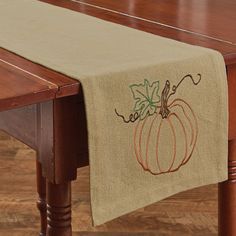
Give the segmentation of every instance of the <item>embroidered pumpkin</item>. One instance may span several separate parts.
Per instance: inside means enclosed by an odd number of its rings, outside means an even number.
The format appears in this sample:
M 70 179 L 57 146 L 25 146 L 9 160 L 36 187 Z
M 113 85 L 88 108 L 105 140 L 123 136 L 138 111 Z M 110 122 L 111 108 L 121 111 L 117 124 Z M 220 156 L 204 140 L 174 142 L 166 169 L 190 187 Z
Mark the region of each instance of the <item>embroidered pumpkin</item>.
M 152 175 L 157 175 L 177 171 L 182 166 L 186 164 L 190 159 L 194 150 L 197 141 L 198 131 L 198 126 L 196 117 L 193 110 L 189 104 L 182 99 L 174 99 L 171 103 L 169 98 L 176 94 L 177 89 L 185 79 L 189 78 L 195 86 L 201 82 L 201 74 L 198 74 L 198 80 L 194 81 L 192 74 L 187 74 L 181 79 L 177 85 L 173 85 L 170 89 L 170 81 L 167 80 L 163 89 L 160 97 L 158 93 L 159 91 L 159 80 L 152 83 L 145 79 L 143 84 L 135 84 L 129 85 L 135 101 L 134 112 L 130 114 L 128 120 L 115 109 L 115 112 L 118 117 L 121 117 L 124 123 L 137 122 L 134 132 L 134 150 L 137 161 L 142 166 L 145 171 L 149 171 Z
M 197 121 L 194 113 L 190 106 L 183 100 L 179 99 L 176 99 L 165 108 L 169 109 L 152 116 L 148 116 L 143 120 L 139 120 L 135 128 L 134 135 L 134 145 L 135 155 L 138 161 L 144 169 L 156 175 L 176 171 L 183 165 L 187 163 L 191 156 L 196 143 L 198 132 Z

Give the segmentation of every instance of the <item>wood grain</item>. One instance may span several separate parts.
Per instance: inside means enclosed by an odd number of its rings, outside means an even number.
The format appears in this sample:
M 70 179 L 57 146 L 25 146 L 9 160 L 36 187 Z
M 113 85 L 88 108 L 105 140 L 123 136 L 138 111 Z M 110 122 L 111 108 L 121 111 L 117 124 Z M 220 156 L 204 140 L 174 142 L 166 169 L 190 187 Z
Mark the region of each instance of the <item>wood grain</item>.
M 223 12 L 229 16 L 222 21 L 222 3 L 218 0 L 210 4 L 210 0 L 201 1 L 201 4 L 196 4 L 196 0 L 190 1 L 167 1 L 159 0 L 158 2 L 150 0 L 143 2 L 139 0 L 133 1 L 121 1 L 93 0 L 75 2 L 64 0 L 42 0 L 44 1 L 59 6 L 67 8 L 97 17 L 106 20 L 162 36 L 188 43 L 218 50 L 224 55 L 227 64 L 233 64 L 236 60 L 236 39 L 234 27 L 235 18 L 235 3 L 231 0 L 227 0 L 228 8 Z M 80 90 L 80 86 L 79 82 L 59 73 L 48 69 L 36 63 L 31 62 L 9 51 L 0 48 L 0 87 L 1 91 L 0 100 L 0 111 L 15 108 L 48 100 L 57 97 L 62 97 L 77 94 Z M 119 11 L 137 17 L 143 18 L 143 20 L 109 11 L 109 9 Z M 84 5 L 84 3 L 91 3 L 96 7 Z M 97 6 L 106 7 L 108 10 L 97 8 Z M 209 6 L 213 8 L 213 11 L 208 11 Z M 195 10 L 195 4 L 200 10 Z
M 150 0 L 146 1 L 140 0 L 125 1 L 127 0 L 117 1 L 99 0 L 83 1 L 53 0 L 40 0 L 40 1 L 66 8 L 99 18 L 108 21 L 116 23 L 140 30 L 165 37 L 192 44 L 214 49 L 220 51 L 226 58 L 228 60 L 228 55 L 231 54 L 231 60 L 236 58 L 236 44 L 226 43 L 215 39 L 211 39 L 210 30 L 219 31 L 223 35 L 225 41 L 231 41 L 228 35 L 235 34 L 234 21 L 236 15 L 232 15 L 232 20 L 229 27 L 225 27 L 222 31 L 218 29 L 217 18 L 218 15 L 214 12 L 211 14 L 216 16 L 211 21 L 212 25 L 208 25 L 208 16 L 200 20 L 196 15 L 195 9 L 190 6 L 188 16 L 190 18 L 184 18 L 181 13 L 182 5 L 186 5 L 188 0 L 182 0 L 178 6 L 179 1 Z M 150 14 L 157 17 L 160 10 L 162 14 L 158 20 L 161 21 L 165 17 L 171 20 L 178 22 L 179 18 L 171 18 L 172 14 L 176 14 L 180 13 L 179 16 L 186 20 L 189 24 L 189 28 L 192 32 L 186 32 L 182 30 L 171 27 L 153 22 L 147 21 L 151 19 Z M 194 26 L 194 21 L 196 17 L 196 22 L 199 20 L 203 30 L 201 35 L 197 35 Z M 121 11 L 130 15 L 134 15 L 141 16 L 144 20 L 131 17 L 126 15 L 111 11 L 109 9 L 117 11 Z M 92 3 L 95 6 L 86 5 L 82 2 Z M 205 11 L 198 14 L 203 14 L 207 15 L 208 12 L 206 8 Z M 217 8 L 217 12 L 222 11 L 219 5 Z M 200 5 L 202 6 L 207 0 L 203 0 Z M 232 0 L 226 0 L 232 2 L 234 9 L 236 8 Z M 99 6 L 108 8 L 108 10 L 99 8 Z M 194 18 L 190 16 L 194 14 Z M 188 10 L 185 6 L 185 11 Z M 175 2 L 175 9 L 173 6 Z M 148 9 L 154 9 L 149 11 Z M 172 11 L 178 11 L 175 13 Z M 193 0 L 192 2 L 197 2 Z
M 79 82 L 75 80 L 37 64 L 23 58 L 0 47 L 0 111 L 12 109 L 24 106 L 54 99 L 54 98 L 68 96 L 76 94 L 79 92 Z
M 197 34 L 201 34 L 210 37 L 225 41 L 229 43 L 236 44 L 235 26 L 233 22 L 236 22 L 236 16 L 235 12 L 236 6 L 236 2 L 231 0 L 206 0 L 202 1 L 196 0 L 157 0 L 159 1 L 151 0 L 134 0 L 130 1 L 124 0 L 115 0 L 111 1 L 103 0 L 74 0 L 79 2 L 86 3 L 125 13 L 134 16 L 143 18 L 173 27 L 179 28 L 181 30 L 185 30 Z
M 18 67 L 22 70 L 24 70 L 31 74 L 35 76 L 40 77 L 48 83 L 50 84 L 54 84 L 58 89 L 56 96 L 57 97 L 62 97 L 77 94 L 79 90 L 79 82 L 67 76 L 49 69 L 39 64 L 35 63 L 20 56 L 14 53 L 4 49 L 0 47 L 0 58 L 1 60 L 10 64 Z
M 10 64 L 5 63 L 4 61 L 0 60 L 0 92 L 1 90 L 0 97 L 0 111 L 8 109 L 16 108 L 26 103 L 31 104 L 35 103 L 39 101 L 43 101 L 53 99 L 57 90 L 57 86 L 54 84 L 44 80 L 44 79 L 35 75 L 29 74 L 28 72 L 21 70 L 14 66 Z M 29 94 L 33 94 L 30 101 L 25 102 Z
M 235 120 L 236 116 L 236 107 L 235 103 L 236 99 L 236 91 L 235 93 L 236 87 L 236 64 L 234 65 L 230 65 L 227 67 L 228 79 L 228 93 L 229 99 L 228 97 L 229 103 L 229 140 L 231 140 L 236 139 L 236 124 Z
M 200 188 L 178 194 L 167 199 L 119 218 L 101 226 L 97 227 L 92 227 L 89 195 L 89 168 L 85 167 L 78 170 L 78 179 L 72 184 L 73 192 L 72 200 L 73 232 L 73 236 L 173 236 L 217 236 L 217 186 L 213 185 Z M 30 149 L 26 146 L 3 133 L 0 133 L 0 201 L 0 236 L 38 236 L 40 224 L 39 214 L 36 208 L 35 203 L 38 197 L 36 192 L 35 156 L 35 152 Z

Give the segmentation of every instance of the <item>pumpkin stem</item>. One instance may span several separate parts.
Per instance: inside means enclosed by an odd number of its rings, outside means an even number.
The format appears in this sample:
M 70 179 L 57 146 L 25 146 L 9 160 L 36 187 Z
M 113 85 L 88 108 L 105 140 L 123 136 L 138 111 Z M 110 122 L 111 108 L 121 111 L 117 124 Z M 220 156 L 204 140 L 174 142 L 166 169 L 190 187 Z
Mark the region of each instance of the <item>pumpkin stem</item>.
M 168 79 L 165 84 L 165 86 L 163 90 L 162 89 L 161 100 L 161 106 L 159 114 L 161 114 L 162 118 L 163 119 L 167 118 L 170 112 L 170 110 L 168 108 L 167 102 L 168 102 L 170 87 L 170 83 Z

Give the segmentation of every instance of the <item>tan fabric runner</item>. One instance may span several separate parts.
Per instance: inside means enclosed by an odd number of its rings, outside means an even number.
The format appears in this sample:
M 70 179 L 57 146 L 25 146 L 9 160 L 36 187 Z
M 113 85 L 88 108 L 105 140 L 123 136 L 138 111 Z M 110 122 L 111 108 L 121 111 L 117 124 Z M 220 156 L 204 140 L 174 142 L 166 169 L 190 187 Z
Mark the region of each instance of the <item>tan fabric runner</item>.
M 97 19 L 86 15 L 32 0 L 0 0 L 0 46 L 81 81 L 84 90 L 88 124 L 89 142 L 91 193 L 91 201 L 94 224 L 97 225 L 167 197 L 178 192 L 199 186 L 224 181 L 227 177 L 227 135 L 228 119 L 227 88 L 225 68 L 222 56 L 218 52 L 178 42 Z

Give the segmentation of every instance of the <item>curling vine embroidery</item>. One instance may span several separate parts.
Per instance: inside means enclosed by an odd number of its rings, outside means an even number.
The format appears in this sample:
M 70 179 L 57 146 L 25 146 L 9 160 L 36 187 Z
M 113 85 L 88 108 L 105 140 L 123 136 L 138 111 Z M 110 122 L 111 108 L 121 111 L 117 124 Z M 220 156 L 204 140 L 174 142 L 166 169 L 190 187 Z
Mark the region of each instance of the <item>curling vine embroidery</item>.
M 152 83 L 145 79 L 143 84 L 133 84 L 129 86 L 131 90 L 135 104 L 134 102 L 133 112 L 127 117 L 121 114 L 115 108 L 115 114 L 125 123 L 135 123 L 133 142 L 134 146 L 134 152 L 137 160 L 144 170 L 149 172 L 154 175 L 158 175 L 166 173 L 174 172 L 178 170 L 189 161 L 196 145 L 198 134 L 198 126 L 196 116 L 191 106 L 184 100 L 180 98 L 174 98 L 171 102 L 171 99 L 176 93 L 178 89 L 186 79 L 190 80 L 196 86 L 200 83 L 202 76 L 198 73 L 195 79 L 191 74 L 186 74 L 177 84 L 172 86 L 169 80 L 166 81 L 164 87 L 159 96 L 160 82 L 156 81 Z M 170 148 L 164 158 L 160 154 L 163 130 L 169 133 L 169 147 Z M 181 136 L 181 140 L 177 138 Z

